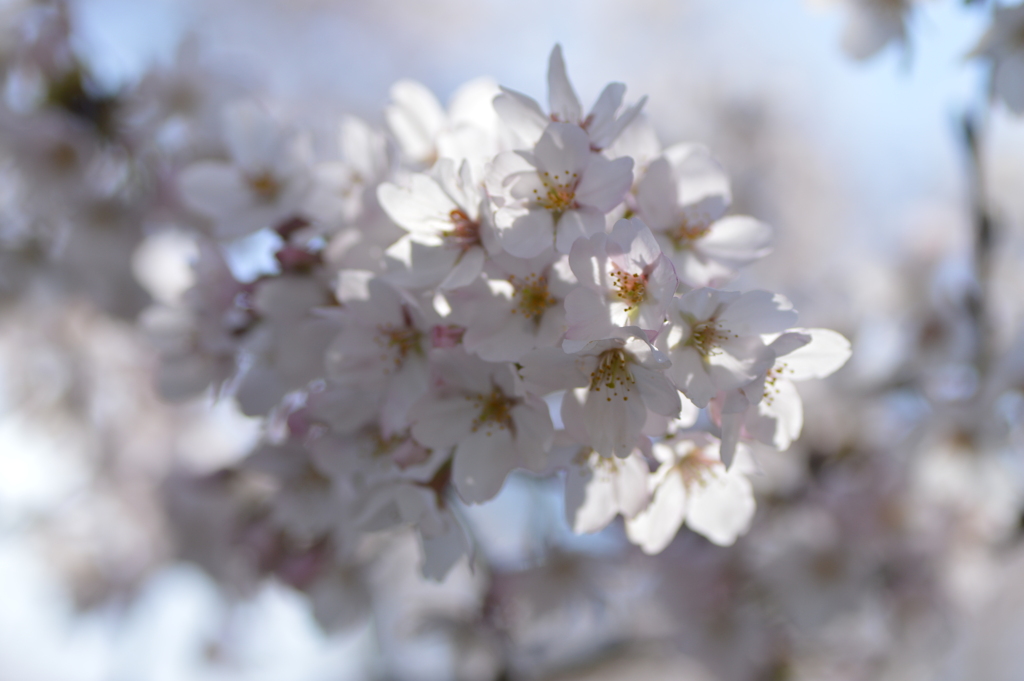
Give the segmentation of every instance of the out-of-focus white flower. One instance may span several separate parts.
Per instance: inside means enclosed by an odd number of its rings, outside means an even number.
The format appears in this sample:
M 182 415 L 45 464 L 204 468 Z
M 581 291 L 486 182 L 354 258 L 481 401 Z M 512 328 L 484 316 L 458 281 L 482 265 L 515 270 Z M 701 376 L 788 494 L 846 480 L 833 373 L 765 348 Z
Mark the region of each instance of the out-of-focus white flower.
M 753 492 L 744 470 L 747 466 L 733 465 L 727 470 L 720 460 L 718 440 L 705 434 L 697 433 L 688 437 L 680 436 L 668 441 L 653 444 L 653 453 L 660 463 L 658 470 L 651 476 L 652 498 L 647 508 L 626 522 L 627 537 L 647 554 L 658 554 L 670 543 L 683 523 L 716 544 L 726 546 L 733 544 L 738 536 L 748 530 L 755 508 Z M 740 452 L 745 457 L 745 449 Z
M 970 55 L 990 60 L 992 64 L 991 82 L 993 95 L 1001 100 L 1016 114 L 1024 114 L 1024 3 L 1010 6 L 994 6 L 991 26 L 972 51 Z
M 727 176 L 705 147 L 699 145 L 683 144 L 670 147 L 648 165 L 636 188 L 637 213 L 652 230 L 662 248 L 674 265 L 679 279 L 690 287 L 721 286 L 736 277 L 739 269 L 768 254 L 771 249 L 771 227 L 748 216 L 724 216 L 732 200 Z
M 479 78 L 463 84 L 452 96 L 447 114 L 431 91 L 418 82 L 407 80 L 397 81 L 390 90 L 391 102 L 385 109 L 385 117 L 403 155 L 415 166 L 429 168 L 438 160 L 446 158 L 458 165 L 467 161 L 476 175 L 480 176 L 485 166 L 501 148 L 501 136 L 498 129 L 498 118 L 492 103 L 502 90 L 491 79 Z
M 241 102 L 225 110 L 224 133 L 231 161 L 201 161 L 186 168 L 179 177 L 180 192 L 187 206 L 214 222 L 215 234 L 218 238 L 229 239 L 246 235 L 261 229 L 274 227 L 297 214 L 310 188 L 309 164 L 311 159 L 308 143 L 303 137 L 294 135 L 268 113 L 253 103 Z
M 569 262 L 580 285 L 567 296 L 565 301 L 567 329 L 563 349 L 570 353 L 582 349 L 588 342 L 612 337 L 618 329 L 634 325 L 647 332 L 656 333 L 664 323 L 666 311 L 675 293 L 678 282 L 673 266 L 658 246 L 650 230 L 638 219 L 618 221 L 609 235 L 598 234 L 588 239 L 577 239 L 570 253 Z
M 566 123 L 552 123 L 546 128 L 532 151 L 502 152 L 495 159 L 487 181 L 488 190 L 497 207 L 494 220 L 501 246 L 512 255 L 527 258 L 534 257 L 553 246 L 560 253 L 568 253 L 576 239 L 589 237 L 605 230 L 605 215 L 622 202 L 632 183 L 632 158 L 610 160 L 592 151 L 586 134 L 577 126 Z
M 646 96 L 635 104 L 624 109 L 621 107 L 626 87 L 620 83 L 610 83 L 602 92 L 589 113 L 584 116 L 582 106 L 568 79 L 560 45 L 556 45 L 549 58 L 548 89 L 550 116 L 545 115 L 535 100 L 515 91 L 503 88 L 503 94 L 494 99 L 494 107 L 504 122 L 517 133 L 524 142 L 533 145 L 551 121 L 562 122 L 577 126 L 587 133 L 590 148 L 598 152 L 611 145 L 621 133 L 638 115 L 646 101 Z
M 827 0 L 831 4 L 840 1 L 847 13 L 847 21 L 841 40 L 843 50 L 851 57 L 858 60 L 869 59 L 892 42 L 906 42 L 906 22 L 914 4 L 921 0 Z

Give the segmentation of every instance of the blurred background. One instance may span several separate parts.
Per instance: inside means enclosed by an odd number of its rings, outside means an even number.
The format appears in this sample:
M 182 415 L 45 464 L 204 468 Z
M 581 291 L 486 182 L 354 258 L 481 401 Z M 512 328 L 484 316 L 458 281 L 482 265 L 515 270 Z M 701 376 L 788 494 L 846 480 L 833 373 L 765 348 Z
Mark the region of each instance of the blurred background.
M 999 102 L 990 102 L 989 63 L 968 56 L 992 23 L 991 3 L 888 1 L 907 32 L 865 58 L 852 58 L 843 34 L 868 0 L 633 0 L 366 2 L 343 0 L 75 0 L 67 3 L 68 47 L 91 75 L 95 92 L 127 93 L 144 103 L 159 73 L 207 79 L 214 100 L 256 95 L 312 131 L 327 130 L 344 112 L 381 126 L 391 84 L 402 77 L 419 80 L 445 102 L 462 82 L 484 75 L 543 101 L 548 53 L 560 42 L 576 89 L 588 104 L 608 81 L 626 82 L 630 101 L 648 94 L 646 110 L 665 145 L 690 140 L 708 145 L 732 178 L 735 208 L 775 227 L 775 251 L 744 274 L 740 285 L 781 291 L 797 304 L 803 326 L 836 328 L 853 341 L 853 360 L 829 380 L 804 386 L 805 435 L 787 452 L 758 451 L 758 513 L 752 530 L 731 548 L 716 547 L 684 529 L 663 555 L 647 558 L 624 542 L 620 524 L 591 537 L 572 536 L 551 482 L 515 477 L 495 501 L 465 510 L 487 569 L 459 565 L 443 584 L 426 583 L 416 574 L 415 541 L 400 535 L 353 579 L 360 586 L 335 597 L 333 619 L 315 608 L 308 595 L 272 577 L 239 589 L 187 559 L 174 510 L 174 481 L 233 466 L 255 447 L 265 427 L 226 398 L 165 403 L 154 389 L 157 355 L 134 321 L 149 304 L 170 301 L 189 286 L 195 245 L 175 229 L 172 213 L 151 212 L 137 238 L 71 248 L 74 256 L 51 262 L 27 246 L 24 201 L 56 211 L 73 203 L 78 179 L 37 181 L 30 168 L 2 189 L 0 349 L 0 681 L 436 679 L 941 679 L 978 681 L 1024 679 L 1024 551 L 1020 545 L 1024 500 L 1024 340 L 1021 336 L 1024 233 L 1024 122 Z M 230 247 L 227 262 L 243 282 L 269 267 L 267 246 L 256 238 Z M 7 1 L 0 28 L 9 47 L 46 29 L 22 18 L 34 3 Z M 4 116 L 4 168 L 28 166 L 19 145 L 36 134 Z M 106 234 L 143 220 L 127 211 L 95 218 Z M 7 101 L 14 112 L 31 79 L 7 79 Z

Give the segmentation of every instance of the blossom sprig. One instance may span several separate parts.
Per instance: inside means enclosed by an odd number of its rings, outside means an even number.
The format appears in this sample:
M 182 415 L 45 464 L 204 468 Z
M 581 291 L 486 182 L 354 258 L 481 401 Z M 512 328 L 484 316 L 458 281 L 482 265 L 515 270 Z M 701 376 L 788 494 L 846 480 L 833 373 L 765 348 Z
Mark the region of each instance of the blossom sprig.
M 568 521 L 579 532 L 595 532 L 622 514 L 629 539 L 650 553 L 663 549 L 684 523 L 718 544 L 732 543 L 748 527 L 754 503 L 751 491 L 747 450 L 741 441 L 751 439 L 784 448 L 800 433 L 799 399 L 788 380 L 828 375 L 846 361 L 850 346 L 832 331 L 794 329 L 798 314 L 784 297 L 767 291 L 719 291 L 750 263 L 770 253 L 771 228 L 753 218 L 731 214 L 728 178 L 704 147 L 689 145 L 648 149 L 642 159 L 610 148 L 636 118 L 645 100 L 623 109 L 624 85 L 611 83 L 586 115 L 567 76 L 560 47 L 551 53 L 548 76 L 550 113 L 522 94 L 477 83 L 446 112 L 425 87 L 405 80 L 394 88 L 386 117 L 391 135 L 349 117 L 342 126 L 343 154 L 307 153 L 310 136 L 250 104 L 229 107 L 223 131 L 229 159 L 197 159 L 182 170 L 178 183 L 185 206 L 207 219 L 210 245 L 263 229 L 277 234 L 279 270 L 248 284 L 199 278 L 198 287 L 219 286 L 218 295 L 195 295 L 182 302 L 199 324 L 224 324 L 225 295 L 243 285 L 251 314 L 237 340 L 213 349 L 236 353 L 237 375 L 226 380 L 247 413 L 275 418 L 299 413 L 305 426 L 292 433 L 289 446 L 308 448 L 308 463 L 345 504 L 346 532 L 366 533 L 405 523 L 418 528 L 425 554 L 424 573 L 438 579 L 472 546 L 458 520 L 457 501 L 473 505 L 494 498 L 515 469 L 541 476 L 565 471 Z M 164 368 L 183 366 L 179 347 Z

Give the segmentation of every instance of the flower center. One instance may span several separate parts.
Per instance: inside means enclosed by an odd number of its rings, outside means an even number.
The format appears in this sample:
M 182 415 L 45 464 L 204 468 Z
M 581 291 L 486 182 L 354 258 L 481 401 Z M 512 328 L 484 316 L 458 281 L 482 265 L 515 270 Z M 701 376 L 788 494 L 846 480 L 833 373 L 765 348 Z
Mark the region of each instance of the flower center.
M 441 236 L 449 238 L 451 243 L 464 252 L 474 246 L 481 245 L 480 230 L 480 223 L 473 220 L 461 209 L 456 208 L 449 212 L 449 218 L 453 226 L 450 230 L 443 231 Z
M 262 172 L 249 176 L 246 179 L 248 186 L 259 199 L 264 202 L 272 202 L 278 197 L 282 189 L 281 183 L 268 171 L 262 171 Z
M 691 488 L 695 485 L 705 487 L 714 475 L 712 466 L 718 462 L 714 459 L 705 455 L 703 449 L 697 449 L 686 456 L 675 465 L 687 489 Z
M 636 381 L 629 370 L 629 355 L 619 347 L 602 352 L 598 357 L 598 365 L 590 375 L 590 391 L 598 393 L 604 391 L 607 401 L 611 401 L 613 397 L 618 397 L 620 390 L 624 393 L 630 390 Z M 623 401 L 628 401 L 628 395 L 622 395 Z
M 684 217 L 679 226 L 667 233 L 668 238 L 672 243 L 676 250 L 682 250 L 690 247 L 694 241 L 706 235 L 710 230 L 710 220 L 697 218 L 688 218 Z
M 689 339 L 685 340 L 685 345 L 689 345 L 705 358 L 713 355 L 720 351 L 716 347 L 731 336 L 735 338 L 739 336 L 719 326 L 716 320 L 712 319 L 697 323 L 692 326 Z
M 571 173 L 567 170 L 560 174 L 556 173 L 553 177 L 547 170 L 539 174 L 544 187 L 545 192 L 542 196 L 538 190 L 534 188 L 535 199 L 540 206 L 556 214 L 560 215 L 566 211 L 577 207 L 575 196 L 575 190 L 579 181 L 577 173 Z
M 521 314 L 525 317 L 531 319 L 535 322 L 539 322 L 541 317 L 548 308 L 555 305 L 557 300 L 548 292 L 547 277 L 532 273 L 525 278 L 518 280 L 514 277 L 508 278 L 515 290 L 515 294 L 518 298 L 517 305 L 512 311 L 513 314 Z
M 643 273 L 629 273 L 616 266 L 611 274 L 618 298 L 630 304 L 625 309 L 626 313 L 633 310 L 646 299 L 646 293 L 647 275 Z
M 511 398 L 505 395 L 498 387 L 494 387 L 488 395 L 479 394 L 466 398 L 473 401 L 479 410 L 477 417 L 473 421 L 471 429 L 474 433 L 481 428 L 486 428 L 489 437 L 494 426 L 500 430 L 513 429 L 511 414 L 512 408 L 520 401 L 516 398 Z
M 385 361 L 390 357 L 394 364 L 395 369 L 400 368 L 409 354 L 413 352 L 422 353 L 422 348 L 421 344 L 423 335 L 416 327 L 409 325 L 398 326 L 386 325 L 379 325 L 374 342 L 385 351 L 380 358 Z

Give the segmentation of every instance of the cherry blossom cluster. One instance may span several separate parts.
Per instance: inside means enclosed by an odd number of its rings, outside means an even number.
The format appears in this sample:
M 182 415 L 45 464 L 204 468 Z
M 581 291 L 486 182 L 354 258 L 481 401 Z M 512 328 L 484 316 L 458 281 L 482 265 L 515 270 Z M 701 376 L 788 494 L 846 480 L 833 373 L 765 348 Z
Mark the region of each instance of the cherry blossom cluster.
M 689 144 L 662 148 L 642 111 L 644 100 L 624 105 L 625 85 L 610 83 L 587 112 L 567 77 L 562 51 L 556 45 L 549 58 L 547 110 L 531 98 L 481 79 L 457 91 L 446 111 L 424 86 L 405 80 L 392 87 L 384 132 L 352 117 L 341 121 L 337 155 L 318 159 L 307 135 L 259 104 L 241 101 L 223 109 L 224 156 L 190 162 L 177 175 L 179 194 L 186 210 L 207 221 L 211 238 L 199 251 L 195 284 L 180 307 L 151 322 L 164 351 L 161 385 L 168 396 L 185 396 L 215 385 L 225 386 L 249 415 L 268 415 L 282 424 L 278 443 L 257 458 L 287 491 L 295 484 L 306 505 L 319 498 L 317 535 L 341 519 L 353 534 L 411 523 L 423 538 L 425 574 L 439 579 L 471 545 L 450 503 L 452 491 L 468 505 L 493 499 L 514 469 L 543 476 L 565 471 L 567 517 L 576 532 L 595 532 L 621 514 L 629 539 L 651 554 L 664 549 L 683 523 L 719 544 L 730 544 L 749 527 L 755 504 L 747 476 L 754 470 L 744 439 L 785 450 L 802 429 L 802 407 L 793 382 L 830 375 L 849 358 L 849 342 L 832 330 L 796 328 L 797 314 L 786 297 L 769 292 L 725 290 L 742 268 L 771 252 L 771 228 L 754 218 L 730 213 L 729 179 L 704 146 Z M 277 270 L 246 284 L 234 279 L 217 245 L 273 229 Z M 324 494 L 309 494 L 309 480 L 318 480 Z

